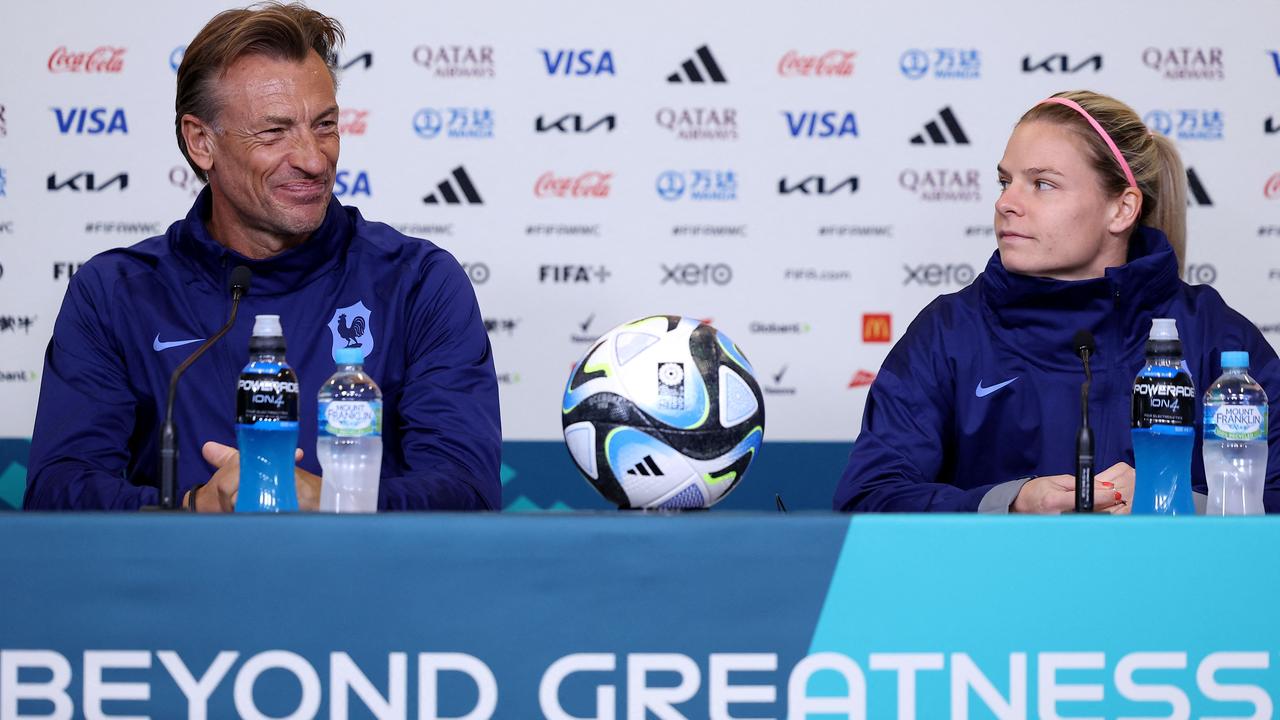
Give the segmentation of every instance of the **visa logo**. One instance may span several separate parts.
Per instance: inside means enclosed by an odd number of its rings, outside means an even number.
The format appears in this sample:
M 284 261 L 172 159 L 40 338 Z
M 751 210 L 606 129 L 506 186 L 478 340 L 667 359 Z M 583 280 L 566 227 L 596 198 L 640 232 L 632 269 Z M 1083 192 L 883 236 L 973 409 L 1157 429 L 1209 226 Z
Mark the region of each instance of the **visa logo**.
M 51 108 L 55 115 L 58 128 L 61 134 L 107 134 L 116 133 L 127 134 L 128 130 L 124 108 L 109 109 L 104 107 L 82 108 Z
M 336 175 L 334 190 L 334 194 L 339 197 L 362 195 L 371 198 L 371 187 L 367 171 L 361 171 L 339 170 Z
M 610 50 L 604 50 L 597 56 L 597 51 L 589 49 L 583 50 L 566 49 L 554 51 L 543 49 L 538 52 L 541 52 L 548 75 L 580 76 L 607 74 L 613 76 L 615 72 L 613 57 Z
M 850 136 L 857 137 L 858 133 L 854 112 L 804 112 L 794 113 L 784 112 L 791 137 L 817 137 L 822 138 Z

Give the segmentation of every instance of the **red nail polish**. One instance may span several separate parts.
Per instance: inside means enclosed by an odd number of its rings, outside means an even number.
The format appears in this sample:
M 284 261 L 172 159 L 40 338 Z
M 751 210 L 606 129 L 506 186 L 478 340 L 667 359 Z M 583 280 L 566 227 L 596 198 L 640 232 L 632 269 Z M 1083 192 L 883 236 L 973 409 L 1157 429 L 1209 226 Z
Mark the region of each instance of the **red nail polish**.
M 1108 488 L 1113 488 L 1115 483 L 1104 481 L 1100 483 L 1103 487 Z
M 1123 500 L 1123 496 L 1121 492 L 1117 491 L 1116 490 L 1114 494 L 1116 502 L 1119 502 Z

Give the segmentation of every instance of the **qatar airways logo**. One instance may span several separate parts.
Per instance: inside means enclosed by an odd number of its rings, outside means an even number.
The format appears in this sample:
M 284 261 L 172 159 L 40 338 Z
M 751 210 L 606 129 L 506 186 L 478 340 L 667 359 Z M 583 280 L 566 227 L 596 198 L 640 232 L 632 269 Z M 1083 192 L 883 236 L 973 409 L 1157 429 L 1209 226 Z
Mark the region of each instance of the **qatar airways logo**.
M 777 72 L 782 77 L 849 77 L 853 74 L 856 51 L 846 50 L 831 50 L 819 55 L 803 55 L 794 50 L 790 50 L 778 61 Z
M 423 67 L 439 78 L 458 78 L 465 79 L 492 78 L 496 75 L 493 46 L 434 46 L 420 45 L 415 48 L 412 54 L 413 62 Z
M 980 179 L 981 172 L 976 169 L 953 169 L 938 168 L 934 169 L 907 169 L 900 172 L 899 179 L 900 187 L 916 195 L 920 200 L 932 202 L 977 202 L 981 200 Z
M 682 108 L 665 107 L 658 110 L 655 118 L 658 125 L 666 129 L 682 140 L 738 140 L 738 126 L 735 108 L 706 108 L 702 107 Z
M 93 50 L 80 52 L 71 51 L 65 46 L 61 46 L 52 52 L 46 64 L 50 73 L 78 72 L 87 73 L 120 73 L 123 68 L 124 55 L 126 51 L 125 47 L 100 46 Z
M 1144 65 L 1158 72 L 1167 80 L 1223 80 L 1225 77 L 1222 48 L 1218 47 L 1203 48 L 1197 47 L 1184 47 L 1164 48 L 1148 47 L 1142 52 L 1141 59 Z
M 549 171 L 539 177 L 534 186 L 534 196 L 538 198 L 606 198 L 610 194 L 613 172 L 587 171 L 575 177 L 571 176 L 560 177 Z

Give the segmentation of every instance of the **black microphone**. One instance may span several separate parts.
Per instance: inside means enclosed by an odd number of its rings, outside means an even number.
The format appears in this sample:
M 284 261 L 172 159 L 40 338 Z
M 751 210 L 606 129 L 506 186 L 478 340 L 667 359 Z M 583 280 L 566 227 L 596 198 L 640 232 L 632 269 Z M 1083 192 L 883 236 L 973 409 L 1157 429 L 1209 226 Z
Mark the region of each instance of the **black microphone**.
M 236 319 L 239 301 L 248 291 L 252 275 L 248 267 L 241 265 L 232 270 L 229 283 L 232 302 L 229 319 L 221 329 L 201 345 L 172 372 L 169 384 L 165 418 L 161 433 L 160 460 L 160 510 L 171 510 L 175 508 L 178 454 L 174 421 L 174 402 L 178 381 L 185 371 L 205 352 L 231 329 Z
M 1089 426 L 1088 411 L 1088 396 L 1091 383 L 1090 356 L 1095 350 L 1095 340 L 1090 331 L 1082 329 L 1076 332 L 1072 341 L 1073 350 L 1083 361 L 1085 376 L 1081 389 L 1081 426 L 1077 436 L 1076 445 L 1077 457 L 1075 483 L 1075 512 L 1080 513 L 1092 513 L 1094 504 L 1093 489 L 1094 454 L 1093 447 L 1093 435 Z

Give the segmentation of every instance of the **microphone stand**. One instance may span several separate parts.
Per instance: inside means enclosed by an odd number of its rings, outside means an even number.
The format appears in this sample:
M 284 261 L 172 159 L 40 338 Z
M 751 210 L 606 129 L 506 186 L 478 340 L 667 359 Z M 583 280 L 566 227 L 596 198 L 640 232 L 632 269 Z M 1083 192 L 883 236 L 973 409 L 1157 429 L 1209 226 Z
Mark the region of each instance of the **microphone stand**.
M 237 316 L 239 302 L 248 289 L 251 273 L 246 266 L 237 266 L 231 273 L 231 296 L 232 302 L 229 319 L 219 331 L 205 342 L 174 370 L 170 378 L 165 417 L 161 432 L 159 457 L 160 469 L 159 510 L 173 510 L 176 506 L 177 468 L 178 455 L 174 417 L 174 402 L 178 381 L 183 374 L 196 360 L 233 327 Z
M 1093 435 L 1089 426 L 1088 411 L 1088 397 L 1091 381 L 1089 358 L 1093 347 L 1091 336 L 1087 344 L 1082 344 L 1077 350 L 1083 361 L 1085 373 L 1085 379 L 1081 389 L 1081 405 L 1082 419 L 1076 442 L 1077 458 L 1075 484 L 1075 513 L 1092 513 L 1094 504 L 1093 489 L 1094 455 Z

